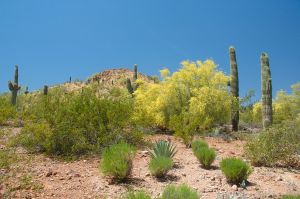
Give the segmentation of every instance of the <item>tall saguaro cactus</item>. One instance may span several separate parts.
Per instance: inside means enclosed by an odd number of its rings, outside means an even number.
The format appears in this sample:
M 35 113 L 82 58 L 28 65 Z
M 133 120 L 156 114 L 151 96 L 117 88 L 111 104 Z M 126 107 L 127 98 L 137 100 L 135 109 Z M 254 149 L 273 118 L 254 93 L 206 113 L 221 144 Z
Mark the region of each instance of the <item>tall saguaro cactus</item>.
M 127 78 L 126 83 L 127 89 L 130 94 L 132 94 L 137 88 L 137 86 L 135 82 L 136 82 L 137 78 L 137 66 L 135 63 L 134 67 L 133 82 L 131 82 L 130 78 Z
M 260 58 L 261 62 L 261 80 L 262 104 L 262 118 L 263 128 L 265 128 L 269 127 L 272 123 L 272 84 L 271 73 L 269 63 L 269 58 L 267 54 L 266 53 L 262 53 Z
M 234 97 L 238 100 L 236 101 L 234 100 L 232 104 L 231 116 L 232 124 L 232 130 L 234 131 L 238 131 L 239 119 L 239 85 L 238 72 L 238 68 L 236 60 L 236 55 L 234 47 L 231 46 L 229 49 L 230 65 L 231 76 L 230 85 L 230 89 L 233 97 Z
M 18 92 L 20 89 L 20 87 L 18 83 L 18 67 L 16 64 L 15 68 L 14 83 L 11 81 L 8 82 L 8 86 L 10 91 L 11 91 L 12 95 L 11 96 L 11 101 L 12 105 L 16 105 L 17 100 L 17 96 Z

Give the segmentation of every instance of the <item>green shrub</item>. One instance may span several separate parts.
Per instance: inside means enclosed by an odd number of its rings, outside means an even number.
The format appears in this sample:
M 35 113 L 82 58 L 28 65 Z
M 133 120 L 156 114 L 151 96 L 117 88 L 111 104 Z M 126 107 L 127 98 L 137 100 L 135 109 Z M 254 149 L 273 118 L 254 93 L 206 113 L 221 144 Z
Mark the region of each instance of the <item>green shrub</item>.
M 143 191 L 140 191 L 134 192 L 131 191 L 127 193 L 122 199 L 151 199 L 151 198 L 148 194 Z
M 163 194 L 161 199 L 200 199 L 200 197 L 197 193 L 196 191 L 185 185 L 181 185 L 177 187 L 173 185 L 168 185 L 164 190 Z
M 300 141 L 299 143 L 300 135 L 300 128 L 296 122 L 288 122 L 279 126 L 274 126 L 267 130 L 262 132 L 249 140 L 245 146 L 245 153 L 246 157 L 250 160 L 253 165 L 258 166 L 274 166 L 278 164 L 282 166 L 291 166 L 292 163 L 296 154 L 300 149 Z
M 173 158 L 176 153 L 176 147 L 170 142 L 165 141 L 161 140 L 155 143 L 153 147 L 153 151 L 151 151 L 151 157 L 153 158 L 161 156 Z
M 291 195 L 286 195 L 281 198 L 282 199 L 300 199 L 300 195 L 293 195 L 295 196 Z
M 83 90 L 66 93 L 62 88 L 51 88 L 47 96 L 41 95 L 34 95 L 24 98 L 24 102 L 21 108 L 22 112 L 22 117 L 25 123 L 36 124 L 44 123 L 48 125 L 52 134 L 47 141 L 48 146 L 43 148 L 49 154 L 69 156 L 85 154 L 91 152 L 101 152 L 105 147 L 123 140 L 132 144 L 138 144 L 142 142 L 143 134 L 137 130 L 134 124 L 132 124 L 130 119 L 133 111 L 133 100 L 126 90 L 118 89 L 108 89 L 101 92 L 93 87 L 84 89 Z M 35 137 L 29 139 L 33 149 L 40 148 L 42 143 L 38 142 L 40 133 L 25 132 Z M 38 125 L 36 128 L 40 128 Z
M 29 152 L 48 152 L 51 148 L 51 136 L 53 135 L 52 131 L 50 127 L 47 123 L 43 122 L 41 123 L 29 123 L 24 126 L 21 131 L 15 138 L 12 142 L 16 145 L 20 144 L 21 145 L 25 147 Z
M 149 165 L 149 169 L 152 175 L 156 176 L 157 177 L 161 177 L 165 175 L 173 166 L 173 163 L 172 158 L 163 156 L 159 156 L 151 159 Z
M 248 176 L 251 174 L 252 170 L 249 165 L 245 162 L 237 158 L 225 158 L 227 159 L 223 159 L 220 164 L 221 169 L 225 176 L 228 182 L 238 184 L 238 185 L 242 183 L 243 181 L 247 181 Z
M 9 121 L 10 120 L 15 120 L 13 119 L 17 118 L 17 114 L 16 107 L 12 106 L 9 100 L 8 95 L 1 95 L 0 98 L 0 125 L 2 125 Z
M 16 160 L 16 156 L 14 154 L 7 150 L 0 150 L 0 169 L 8 169 L 12 163 Z
M 192 144 L 192 149 L 195 154 L 195 150 L 196 151 L 201 148 L 208 148 L 208 143 L 202 140 L 195 140 L 197 141 L 193 141 Z
M 132 146 L 124 142 L 119 143 L 111 146 L 104 150 L 101 160 L 101 165 L 100 165 L 102 173 L 105 175 L 111 176 L 118 180 L 123 180 L 129 176 L 131 172 L 132 168 L 132 160 L 135 154 L 135 148 Z
M 216 155 L 215 151 L 212 149 L 205 147 L 201 147 L 203 148 L 198 148 L 194 150 L 194 154 L 197 158 L 204 168 L 210 168 L 211 165 L 215 159 Z

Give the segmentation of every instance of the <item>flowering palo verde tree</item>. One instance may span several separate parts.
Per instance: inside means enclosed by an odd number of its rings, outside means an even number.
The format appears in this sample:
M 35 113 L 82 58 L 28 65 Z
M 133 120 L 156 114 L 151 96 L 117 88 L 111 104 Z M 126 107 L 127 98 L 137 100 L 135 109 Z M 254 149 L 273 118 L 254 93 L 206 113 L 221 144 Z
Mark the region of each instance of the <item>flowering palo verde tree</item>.
M 161 70 L 162 81 L 158 84 L 142 82 L 135 93 L 135 106 L 134 119 L 138 122 L 151 126 L 155 126 L 175 131 L 176 135 L 182 137 L 186 145 L 189 146 L 194 134 L 211 128 L 218 124 L 221 124 L 229 121 L 230 117 L 232 99 L 232 95 L 227 91 L 227 84 L 230 78 L 221 71 L 217 69 L 217 65 L 211 60 L 207 60 L 203 62 L 199 61 L 193 62 L 187 61 L 181 62 L 181 68 L 172 74 L 166 69 Z

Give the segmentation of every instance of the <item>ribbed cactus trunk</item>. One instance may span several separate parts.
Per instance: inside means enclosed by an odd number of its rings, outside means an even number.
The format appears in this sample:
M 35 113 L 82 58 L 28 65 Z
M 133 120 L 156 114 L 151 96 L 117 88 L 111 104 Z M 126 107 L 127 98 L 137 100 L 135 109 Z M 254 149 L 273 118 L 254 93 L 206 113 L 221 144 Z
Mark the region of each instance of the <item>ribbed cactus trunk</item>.
M 135 63 L 134 67 L 134 71 L 133 80 L 134 83 L 137 79 L 137 65 Z
M 18 92 L 20 89 L 20 87 L 18 83 L 18 66 L 16 65 L 15 67 L 14 82 L 13 84 L 10 80 L 8 83 L 9 90 L 10 90 L 12 94 L 11 97 L 11 101 L 12 105 L 16 105 L 17 100 L 17 96 Z
M 46 85 L 44 85 L 43 93 L 44 95 L 48 95 L 48 86 Z
M 229 49 L 230 63 L 231 78 L 230 83 L 230 88 L 232 95 L 232 96 L 236 98 L 232 103 L 231 117 L 232 123 L 232 130 L 234 131 L 238 131 L 239 119 L 239 87 L 238 72 L 238 68 L 236 60 L 236 55 L 234 47 L 230 47 Z
M 130 78 L 127 78 L 126 82 L 126 86 L 129 93 L 132 94 L 133 94 L 134 91 L 132 86 Z
M 262 104 L 262 118 L 263 128 L 265 129 L 271 125 L 272 123 L 272 84 L 271 73 L 269 63 L 269 59 L 267 54 L 263 52 L 260 58 L 261 60 L 261 80 Z
M 136 79 L 137 81 L 137 66 L 135 63 L 134 68 L 133 80 L 131 83 L 131 81 L 128 77 L 126 81 L 126 86 L 129 93 L 132 94 L 137 88 Z

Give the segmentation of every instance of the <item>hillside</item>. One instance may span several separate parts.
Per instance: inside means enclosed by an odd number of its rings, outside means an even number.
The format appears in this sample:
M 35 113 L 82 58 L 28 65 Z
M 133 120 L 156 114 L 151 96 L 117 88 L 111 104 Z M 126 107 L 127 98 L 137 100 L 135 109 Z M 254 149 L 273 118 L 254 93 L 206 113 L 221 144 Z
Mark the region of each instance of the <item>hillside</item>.
M 77 90 L 92 84 L 97 83 L 102 86 L 106 88 L 109 87 L 113 87 L 126 88 L 126 80 L 128 77 L 132 81 L 133 76 L 134 72 L 131 70 L 124 68 L 120 68 L 118 69 L 113 69 L 105 70 L 99 73 L 97 73 L 88 78 L 87 81 L 83 82 L 77 81 L 69 83 L 69 82 L 60 85 L 68 91 L 70 91 Z M 153 78 L 144 74 L 140 73 L 138 73 L 138 79 L 140 79 L 146 82 L 154 82 Z

